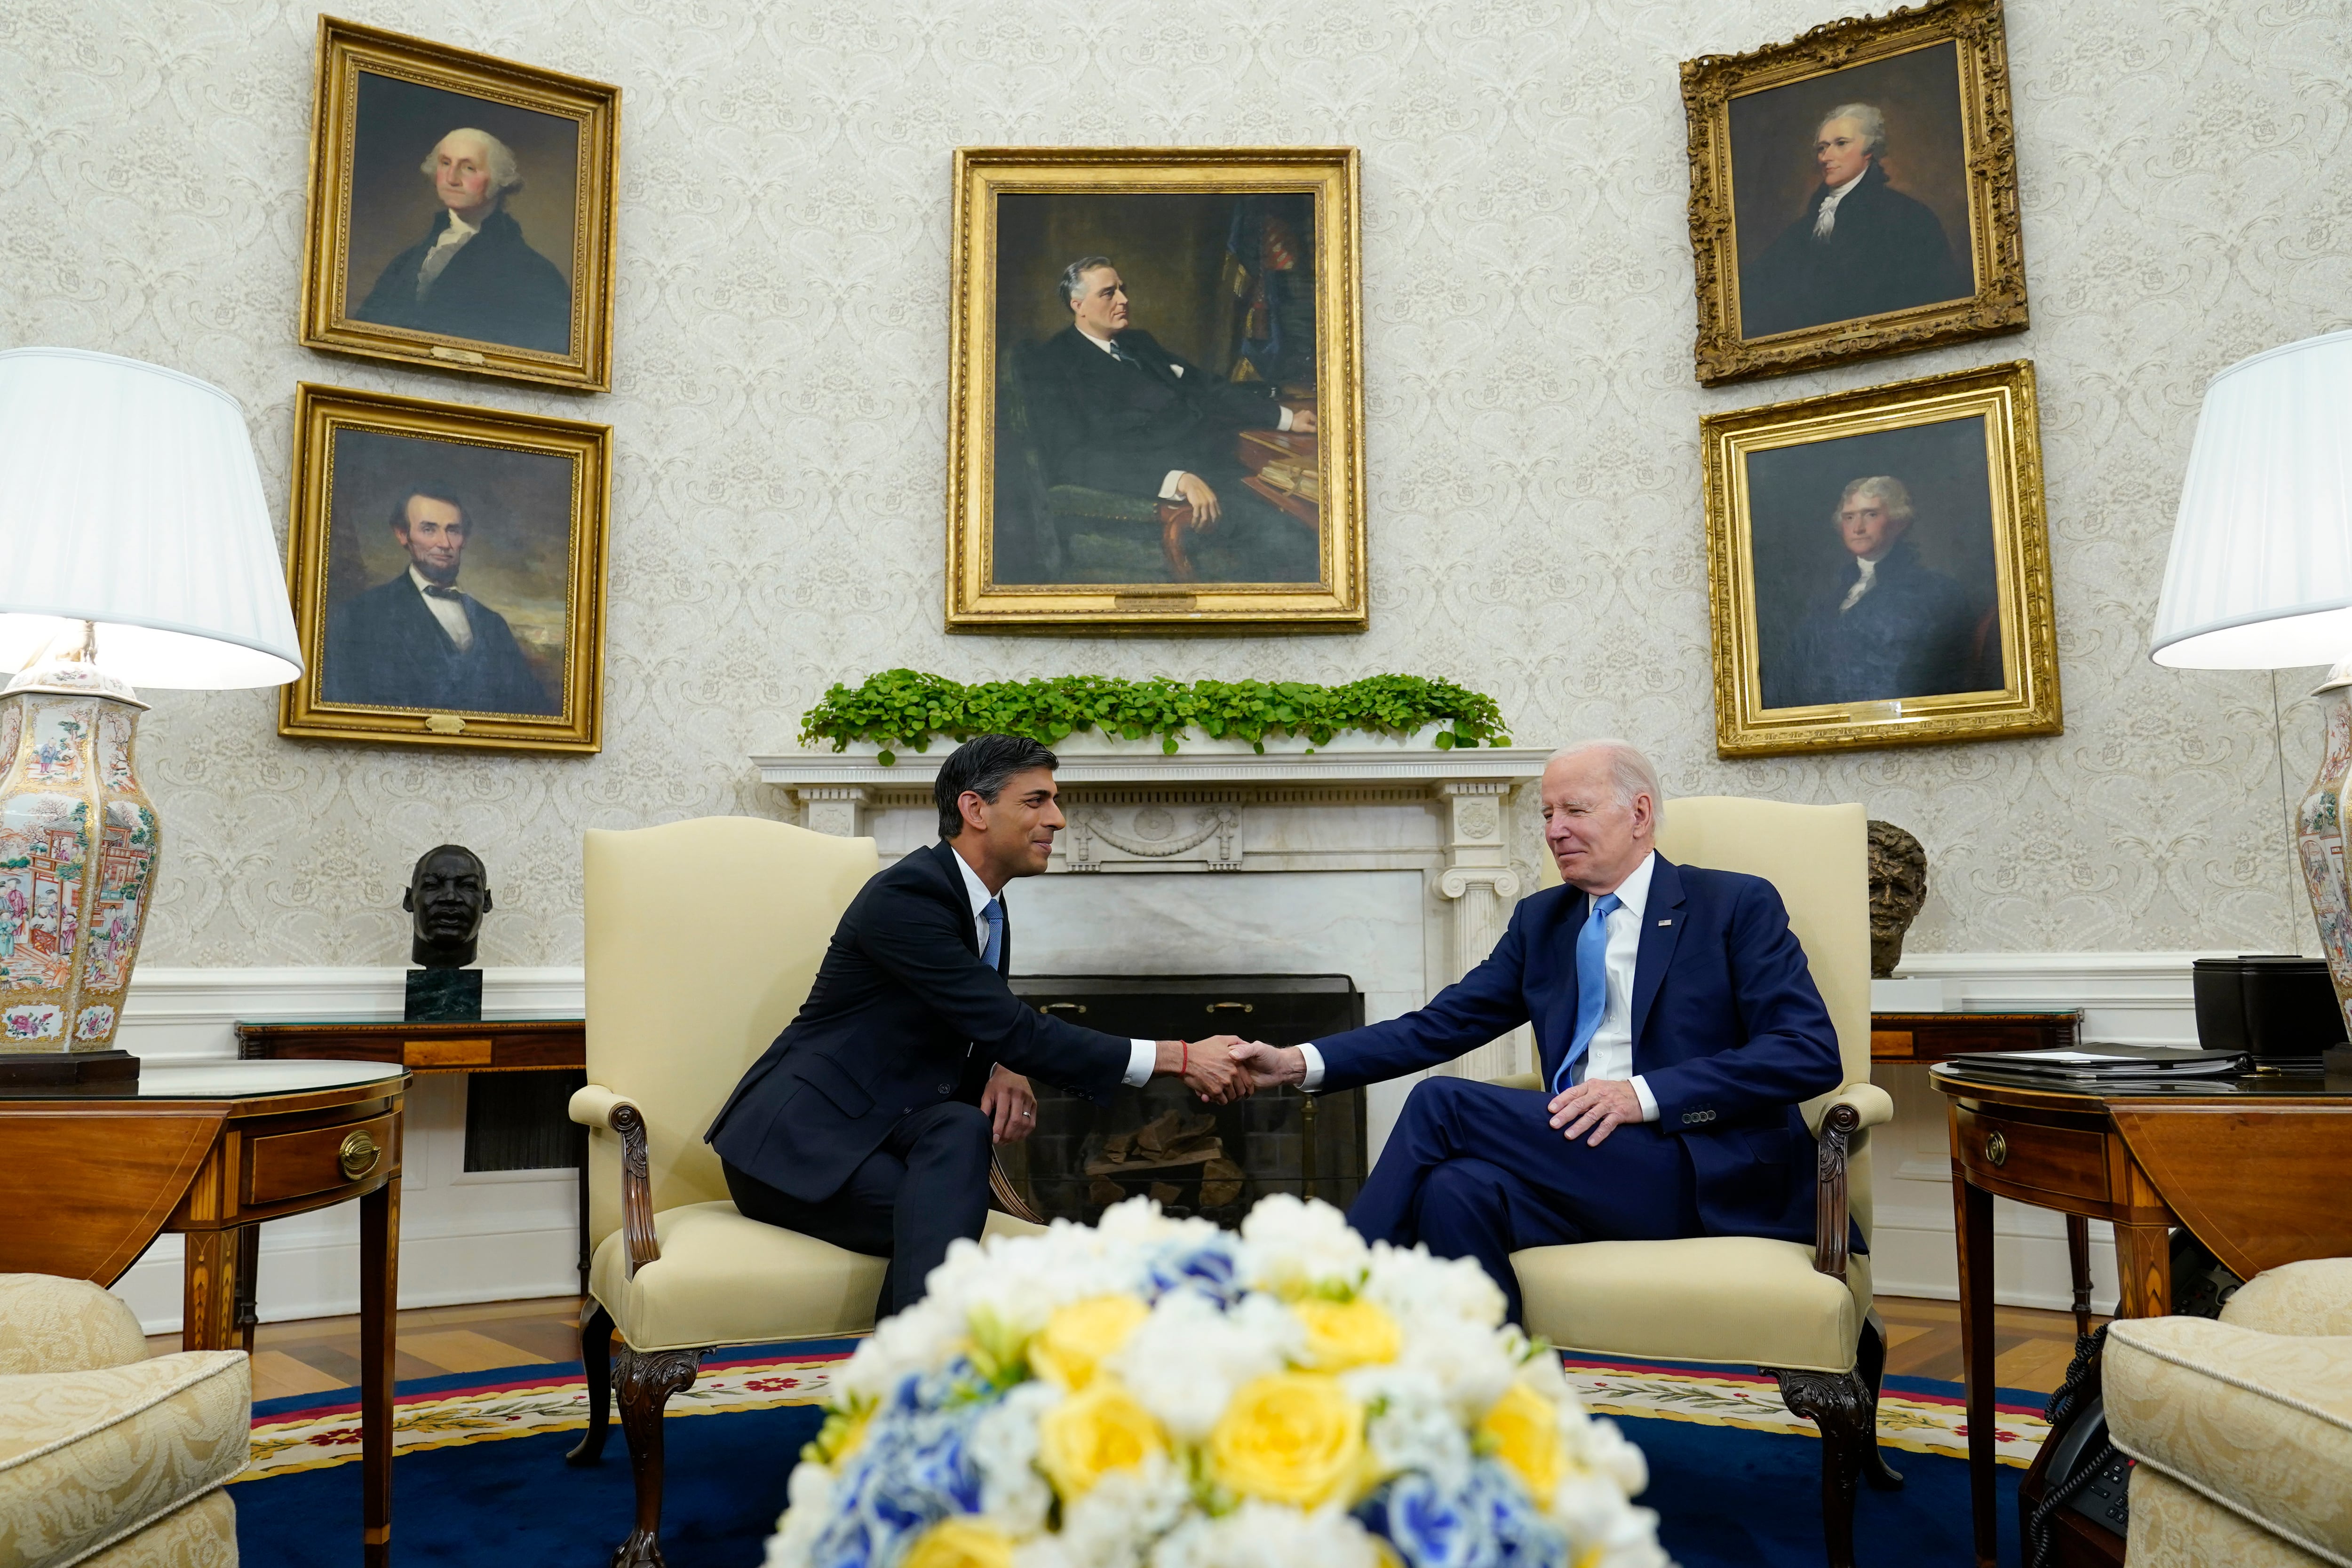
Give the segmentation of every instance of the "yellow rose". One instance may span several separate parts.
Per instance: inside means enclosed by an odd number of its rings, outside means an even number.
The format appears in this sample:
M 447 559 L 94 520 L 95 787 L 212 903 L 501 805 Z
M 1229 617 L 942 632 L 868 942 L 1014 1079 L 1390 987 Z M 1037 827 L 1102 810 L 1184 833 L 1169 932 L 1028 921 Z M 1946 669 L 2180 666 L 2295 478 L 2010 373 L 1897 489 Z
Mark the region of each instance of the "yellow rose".
M 940 1521 L 919 1538 L 902 1561 L 901 1568 L 1013 1568 L 1013 1542 L 1003 1533 L 970 1516 L 955 1516 Z
M 1514 1383 L 1484 1416 L 1477 1430 L 1480 1446 L 1517 1473 L 1538 1505 L 1546 1508 L 1569 1469 L 1569 1459 L 1559 1432 L 1555 1404 L 1523 1383 Z
M 1067 1390 L 1082 1390 L 1091 1381 L 1099 1364 L 1117 1352 L 1150 1314 L 1150 1308 L 1132 1295 L 1106 1295 L 1075 1302 L 1056 1310 L 1029 1345 L 1030 1364 L 1038 1375 Z
M 863 1440 L 875 1406 L 869 1403 L 846 1410 L 836 1408 L 828 1410 L 817 1437 L 803 1448 L 802 1458 L 820 1464 L 837 1465 L 854 1452 Z
M 1140 1467 L 1150 1455 L 1166 1452 L 1167 1442 L 1157 1422 L 1122 1385 L 1108 1375 L 1094 1378 L 1085 1389 L 1070 1395 L 1041 1418 L 1039 1429 L 1039 1462 L 1064 1499 L 1074 1499 L 1088 1491 L 1107 1472 Z
M 1295 1303 L 1292 1309 L 1306 1327 L 1310 1363 L 1318 1370 L 1334 1374 L 1360 1365 L 1394 1362 L 1402 1348 L 1402 1337 L 1394 1322 L 1383 1310 L 1369 1300 L 1360 1298 L 1346 1303 L 1319 1300 L 1304 1300 Z
M 1349 1496 L 1362 1473 L 1362 1410 L 1334 1376 L 1319 1373 L 1292 1372 L 1260 1376 L 1239 1390 L 1210 1436 L 1209 1451 L 1216 1478 L 1234 1493 L 1306 1508 L 1313 1508 L 1336 1496 Z

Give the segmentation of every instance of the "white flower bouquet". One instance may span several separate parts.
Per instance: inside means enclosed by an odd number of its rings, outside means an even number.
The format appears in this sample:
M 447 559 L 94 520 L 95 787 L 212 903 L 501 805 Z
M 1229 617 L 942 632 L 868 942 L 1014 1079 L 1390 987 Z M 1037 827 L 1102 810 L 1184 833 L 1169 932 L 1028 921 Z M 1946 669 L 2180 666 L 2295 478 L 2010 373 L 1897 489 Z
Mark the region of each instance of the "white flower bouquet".
M 1045 1235 L 957 1243 L 918 1306 L 885 1322 L 847 1363 L 824 1427 L 790 1478 L 790 1504 L 767 1551 L 767 1568 L 1648 1568 L 1666 1562 L 1654 1539 L 1655 1514 L 1628 1502 L 1647 1482 L 1643 1456 L 1608 1422 L 1585 1414 L 1549 1348 L 1501 1325 L 1502 1297 L 1475 1263 L 1364 1243 L 1328 1205 L 1276 1196 L 1258 1204 L 1236 1237 L 1200 1219 L 1172 1221 L 1143 1197 L 1113 1207 L 1095 1228 L 1059 1220 Z

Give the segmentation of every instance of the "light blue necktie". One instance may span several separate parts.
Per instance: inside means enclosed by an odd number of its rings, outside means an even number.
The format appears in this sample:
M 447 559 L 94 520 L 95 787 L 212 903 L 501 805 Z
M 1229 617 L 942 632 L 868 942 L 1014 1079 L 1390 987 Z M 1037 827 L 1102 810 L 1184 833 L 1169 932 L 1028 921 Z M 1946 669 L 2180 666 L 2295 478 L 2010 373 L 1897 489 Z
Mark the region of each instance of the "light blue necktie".
M 982 962 L 992 970 L 1000 967 L 1003 946 L 1003 910 L 999 899 L 992 898 L 982 912 L 989 924 L 989 933 L 982 955 Z
M 1551 1087 L 1555 1093 L 1582 1080 L 1587 1052 L 1606 1011 L 1607 916 L 1622 904 L 1617 894 L 1610 894 L 1594 902 L 1574 947 L 1579 996 L 1574 1036 Z

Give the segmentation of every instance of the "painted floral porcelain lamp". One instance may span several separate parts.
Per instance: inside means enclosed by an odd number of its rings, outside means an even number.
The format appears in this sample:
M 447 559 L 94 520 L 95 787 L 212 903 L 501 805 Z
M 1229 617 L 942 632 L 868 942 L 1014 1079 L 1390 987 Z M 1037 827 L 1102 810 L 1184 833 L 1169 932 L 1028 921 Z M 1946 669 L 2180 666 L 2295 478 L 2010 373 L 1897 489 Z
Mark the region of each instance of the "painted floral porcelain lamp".
M 153 365 L 88 351 L 33 347 L 0 354 L 0 671 L 16 671 L 0 693 L 0 1087 L 48 1084 L 104 1090 L 137 1077 L 137 1060 L 113 1043 L 161 858 L 161 825 L 132 767 L 136 716 L 146 707 L 133 686 L 215 689 L 285 684 L 302 668 L 284 579 L 245 418 L 237 402 L 216 387 Z
M 2180 668 L 2274 669 L 2332 665 L 2314 695 L 2331 694 L 2326 756 L 2295 816 L 2295 845 L 2339 1003 L 2352 1019 L 2352 893 L 2347 893 L 2344 798 L 2352 767 L 2352 331 L 2341 331 L 2279 347 L 2223 370 L 2210 382 L 2197 428 L 2152 637 L 2151 656 L 2159 664 Z

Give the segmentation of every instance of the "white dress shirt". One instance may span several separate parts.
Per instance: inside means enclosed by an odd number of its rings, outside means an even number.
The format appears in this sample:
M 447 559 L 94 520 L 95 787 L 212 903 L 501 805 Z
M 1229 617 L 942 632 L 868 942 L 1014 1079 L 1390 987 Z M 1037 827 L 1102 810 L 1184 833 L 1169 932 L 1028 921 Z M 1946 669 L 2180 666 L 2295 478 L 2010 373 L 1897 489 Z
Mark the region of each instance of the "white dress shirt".
M 1188 471 L 1176 469 L 1169 471 L 1159 492 L 1159 498 L 1168 500 L 1181 499 L 1177 485 Z M 1099 338 L 1079 328 L 1081 337 L 1115 359 L 1119 356 L 1119 351 L 1110 340 Z M 1293 427 L 1293 410 L 1281 406 L 1276 430 L 1288 433 Z M 1181 379 L 1185 371 L 1181 365 L 1171 363 L 1168 368 Z
M 408 574 L 426 607 L 461 653 L 468 651 L 475 634 L 461 600 L 439 596 L 428 591 L 434 586 L 413 563 Z
M 1856 187 L 1869 171 L 1866 164 L 1864 172 L 1833 189 L 1824 200 L 1817 212 L 1811 235 L 1815 240 L 1826 240 L 1833 234 L 1836 211 L 1843 197 Z
M 985 909 L 995 897 L 961 853 L 952 853 L 953 860 L 961 872 L 973 912 L 980 951 L 985 953 L 991 933 Z M 1129 1086 L 1140 1088 L 1149 1083 L 1157 1061 L 1157 1041 L 1147 1040 L 1131 1040 L 1130 1061 L 1122 1081 Z
M 454 212 L 449 211 L 447 224 L 421 264 L 417 283 L 417 296 L 422 300 L 460 248 L 478 233 L 478 225 L 468 225 Z
M 1877 562 L 1865 558 L 1856 558 L 1860 574 L 1855 584 L 1852 586 L 1841 602 L 1839 610 L 1842 614 L 1854 606 L 1874 585 L 1874 572 Z
M 1643 1122 L 1656 1122 L 1660 1112 L 1643 1077 L 1632 1073 L 1633 1049 L 1632 997 L 1646 902 L 1656 858 L 1654 850 L 1615 891 L 1621 905 L 1607 916 L 1607 941 L 1604 957 L 1606 998 L 1602 1017 L 1587 1049 L 1585 1078 L 1629 1081 L 1640 1103 Z M 1325 1064 L 1317 1048 L 1310 1042 L 1301 1047 L 1306 1067 L 1301 1087 L 1309 1092 L 1320 1088 Z

